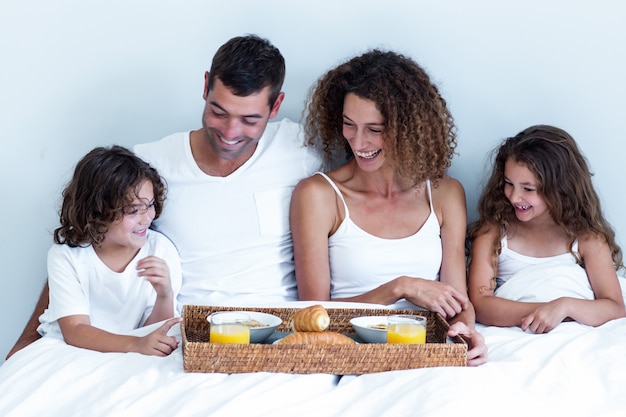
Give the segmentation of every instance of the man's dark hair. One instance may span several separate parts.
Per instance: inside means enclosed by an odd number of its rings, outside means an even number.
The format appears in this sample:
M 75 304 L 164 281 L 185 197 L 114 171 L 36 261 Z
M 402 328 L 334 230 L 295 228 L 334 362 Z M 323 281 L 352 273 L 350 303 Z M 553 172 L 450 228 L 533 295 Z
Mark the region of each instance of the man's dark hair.
M 273 106 L 282 88 L 286 72 L 284 59 L 280 51 L 267 40 L 254 35 L 247 35 L 233 38 L 220 47 L 214 56 L 209 74 L 208 86 L 209 90 L 213 90 L 215 79 L 219 78 L 222 83 L 237 96 L 247 96 L 257 92 L 268 86 L 271 88 L 268 105 Z

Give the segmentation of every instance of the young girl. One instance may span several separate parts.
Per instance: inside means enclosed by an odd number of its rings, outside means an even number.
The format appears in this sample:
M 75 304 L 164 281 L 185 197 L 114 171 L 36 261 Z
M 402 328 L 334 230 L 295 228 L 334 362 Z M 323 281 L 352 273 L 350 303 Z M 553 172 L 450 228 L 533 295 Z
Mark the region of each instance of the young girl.
M 55 244 L 48 252 L 48 267 L 50 294 L 49 307 L 40 318 L 39 332 L 44 335 L 61 335 L 67 343 L 79 347 L 105 352 L 137 352 L 150 355 L 164 356 L 170 354 L 178 345 L 176 338 L 167 335 L 167 330 L 181 319 L 175 318 L 167 321 L 158 329 L 143 337 L 120 335 L 145 325 L 159 322 L 176 316 L 176 297 L 181 284 L 180 260 L 173 244 L 164 236 L 149 229 L 152 221 L 161 214 L 165 197 L 165 187 L 157 171 L 126 148 L 114 146 L 110 148 L 98 147 L 87 154 L 77 165 L 72 179 L 64 191 L 60 219 L 61 226 L 54 231 Z
M 603 216 L 599 199 L 593 187 L 587 163 L 573 138 L 566 132 L 555 127 L 539 125 L 530 127 L 511 138 L 506 139 L 497 152 L 492 173 L 478 204 L 479 220 L 470 228 L 469 237 L 472 244 L 469 272 L 469 295 L 476 311 L 477 320 L 487 325 L 514 326 L 537 333 L 548 332 L 564 320 L 574 320 L 587 325 L 597 326 L 626 314 L 616 270 L 623 266 L 621 250 L 616 243 L 614 232 Z M 525 302 L 506 299 L 493 294 L 496 288 L 524 268 L 548 262 L 552 264 L 573 264 L 575 269 L 583 268 L 593 292 L 592 300 L 572 297 L 560 297 L 548 302 Z

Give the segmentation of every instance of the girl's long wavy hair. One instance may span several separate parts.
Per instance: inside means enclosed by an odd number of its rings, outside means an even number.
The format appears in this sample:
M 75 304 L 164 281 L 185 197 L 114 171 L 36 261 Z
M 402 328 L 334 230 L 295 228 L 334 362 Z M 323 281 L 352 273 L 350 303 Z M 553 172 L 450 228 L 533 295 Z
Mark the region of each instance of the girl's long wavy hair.
M 435 180 L 444 176 L 451 163 L 456 146 L 456 127 L 445 101 L 425 71 L 411 59 L 395 52 L 372 50 L 362 55 L 355 57 L 329 71 L 317 80 L 308 92 L 304 126 L 307 144 L 316 146 L 323 155 L 327 170 L 355 157 L 342 134 L 344 97 L 349 93 L 355 93 L 358 97 L 373 101 L 384 119 L 385 142 L 384 147 L 396 164 L 396 174 L 405 185 L 414 186 L 429 178 Z
M 62 193 L 63 200 L 60 215 L 60 226 L 54 232 L 54 241 L 58 244 L 66 244 L 72 247 L 95 245 L 100 245 L 103 241 L 109 225 L 124 215 L 124 208 L 133 202 L 144 181 L 150 181 L 154 189 L 154 197 L 155 219 L 159 217 L 162 211 L 166 193 L 164 182 L 156 170 L 125 147 L 115 145 L 109 148 L 99 147 L 92 150 L 78 162 L 71 180 Z
M 478 202 L 479 219 L 469 227 L 468 237 L 470 242 L 490 226 L 499 228 L 500 234 L 493 242 L 494 265 L 497 271 L 497 258 L 501 251 L 501 239 L 507 234 L 511 222 L 515 217 L 514 209 L 504 193 L 504 164 L 510 159 L 527 167 L 537 178 L 537 191 L 545 201 L 553 219 L 565 232 L 570 240 L 570 250 L 578 259 L 581 266 L 584 261 L 571 250 L 576 237 L 590 233 L 605 239 L 610 248 L 615 269 L 623 268 L 621 248 L 616 244 L 614 231 L 603 215 L 599 198 L 592 183 L 592 174 L 589 169 L 587 161 L 579 149 L 574 139 L 565 131 L 556 127 L 545 125 L 536 125 L 528 128 L 513 137 L 506 139 L 495 151 L 492 173 Z

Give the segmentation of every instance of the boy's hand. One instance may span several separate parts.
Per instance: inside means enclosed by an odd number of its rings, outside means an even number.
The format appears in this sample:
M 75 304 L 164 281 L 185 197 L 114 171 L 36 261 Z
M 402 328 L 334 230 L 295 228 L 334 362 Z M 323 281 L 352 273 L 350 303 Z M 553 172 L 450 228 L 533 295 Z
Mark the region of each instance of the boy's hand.
M 159 356 L 166 356 L 172 353 L 178 346 L 179 342 L 175 337 L 166 335 L 171 327 L 183 320 L 179 317 L 178 317 L 167 320 L 164 324 L 154 331 L 145 336 L 138 338 L 138 342 L 136 351 L 143 354 Z
M 158 297 L 164 297 L 172 295 L 172 289 L 170 280 L 169 269 L 164 260 L 155 256 L 149 256 L 139 261 L 137 265 L 138 275 L 145 278 L 154 288 Z

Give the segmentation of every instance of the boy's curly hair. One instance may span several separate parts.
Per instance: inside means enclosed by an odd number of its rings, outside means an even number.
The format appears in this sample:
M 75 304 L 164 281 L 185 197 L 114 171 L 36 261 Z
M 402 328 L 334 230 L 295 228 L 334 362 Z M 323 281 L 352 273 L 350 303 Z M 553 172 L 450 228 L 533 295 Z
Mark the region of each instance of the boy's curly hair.
M 109 148 L 99 147 L 92 150 L 78 162 L 71 180 L 62 193 L 63 199 L 60 215 L 60 226 L 54 232 L 54 241 L 58 244 L 66 244 L 72 247 L 95 245 L 100 245 L 103 241 L 109 225 L 124 215 L 123 209 L 134 201 L 144 181 L 151 181 L 154 191 L 154 199 L 155 219 L 159 217 L 162 211 L 166 193 L 164 181 L 155 169 L 125 147 L 115 145 Z

